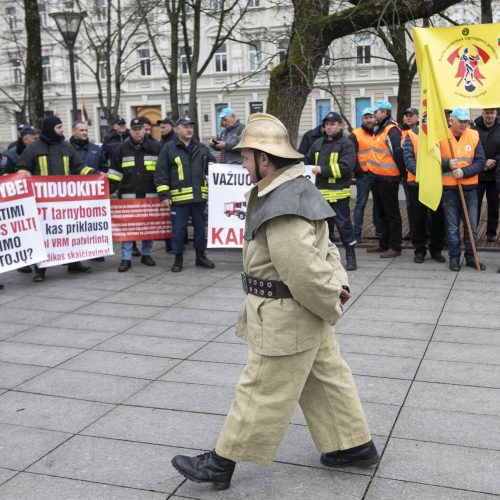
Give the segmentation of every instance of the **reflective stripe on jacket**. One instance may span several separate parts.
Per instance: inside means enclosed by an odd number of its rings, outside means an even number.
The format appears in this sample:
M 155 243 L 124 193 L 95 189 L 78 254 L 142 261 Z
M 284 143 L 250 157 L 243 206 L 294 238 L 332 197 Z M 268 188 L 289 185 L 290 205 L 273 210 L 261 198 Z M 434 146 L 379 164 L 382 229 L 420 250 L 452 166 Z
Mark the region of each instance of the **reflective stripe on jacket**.
M 385 126 L 381 133 L 374 135 L 372 144 L 368 156 L 368 170 L 375 175 L 387 177 L 400 177 L 401 175 L 399 168 L 395 162 L 390 148 L 388 142 L 389 138 L 388 137 L 389 131 L 393 128 L 398 128 L 396 124 L 390 123 L 386 126 Z
M 477 131 L 467 128 L 464 131 L 458 141 L 451 133 L 451 139 L 456 157 L 455 159 L 459 160 L 458 167 L 462 169 L 472 164 L 479 141 L 479 135 Z M 455 179 L 451 171 L 442 173 L 442 184 L 446 187 L 452 187 L 457 186 L 457 180 L 463 185 L 474 185 L 478 183 L 478 175 L 474 175 L 470 177 L 465 177 L 460 179 Z M 452 157 L 448 140 L 441 140 L 440 143 L 441 156 L 442 160 L 450 160 Z
M 409 137 L 413 146 L 413 148 L 415 159 L 417 158 L 418 150 L 418 135 L 412 130 L 407 130 L 405 135 Z M 416 181 L 416 176 L 411 171 L 407 170 L 407 182 L 410 183 L 415 183 Z
M 368 172 L 368 155 L 372 144 L 374 140 L 374 136 L 362 128 L 360 127 L 351 131 L 355 135 L 358 145 L 357 157 L 359 165 L 364 172 Z

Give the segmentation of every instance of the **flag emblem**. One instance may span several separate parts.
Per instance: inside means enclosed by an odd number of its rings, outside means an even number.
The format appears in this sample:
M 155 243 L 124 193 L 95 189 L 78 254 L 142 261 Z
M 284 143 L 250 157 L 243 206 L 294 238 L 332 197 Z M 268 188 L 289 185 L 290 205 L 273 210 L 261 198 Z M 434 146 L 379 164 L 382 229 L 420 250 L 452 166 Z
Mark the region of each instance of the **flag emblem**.
M 457 87 L 463 82 L 464 90 L 469 93 L 474 92 L 477 88 L 477 84 L 484 85 L 483 82 L 486 78 L 480 71 L 479 66 L 480 63 L 485 64 L 489 61 L 490 57 L 486 51 L 476 45 L 472 45 L 471 47 L 460 47 L 456 49 L 448 56 L 447 61 L 453 66 L 458 60 L 458 69 L 455 78 L 458 78 Z

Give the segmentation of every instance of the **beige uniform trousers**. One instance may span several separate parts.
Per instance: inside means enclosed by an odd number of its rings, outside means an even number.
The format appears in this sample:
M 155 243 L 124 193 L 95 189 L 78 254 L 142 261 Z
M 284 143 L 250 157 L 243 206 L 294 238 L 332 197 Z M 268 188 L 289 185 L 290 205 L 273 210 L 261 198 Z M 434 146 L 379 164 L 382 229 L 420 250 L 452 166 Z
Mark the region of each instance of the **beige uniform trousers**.
M 245 369 L 240 378 L 234 399 L 215 448 L 217 454 L 236 462 L 250 461 L 263 465 L 271 464 L 298 402 L 300 404 L 316 447 L 321 453 L 351 448 L 368 442 L 371 438 L 350 368 L 341 356 L 339 347 L 333 335 L 329 335 L 321 344 L 312 349 L 291 355 L 279 356 L 263 356 L 250 351 Z

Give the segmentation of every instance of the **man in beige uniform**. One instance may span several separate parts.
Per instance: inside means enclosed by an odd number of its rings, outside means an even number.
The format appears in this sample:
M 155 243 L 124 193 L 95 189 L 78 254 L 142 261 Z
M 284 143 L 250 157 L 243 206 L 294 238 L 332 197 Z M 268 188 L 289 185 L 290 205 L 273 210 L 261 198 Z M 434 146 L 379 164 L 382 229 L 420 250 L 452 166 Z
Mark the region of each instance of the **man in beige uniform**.
M 371 438 L 350 369 L 341 356 L 332 327 L 341 315 L 344 302 L 350 297 L 347 278 L 336 246 L 329 242 L 326 219 L 335 213 L 311 182 L 305 178 L 302 156 L 290 146 L 287 130 L 279 120 L 269 114 L 259 113 L 251 116 L 238 145 L 251 179 L 256 185 L 247 195 L 248 206 L 243 254 L 245 272 L 242 276 L 244 289 L 248 294 L 240 312 L 236 333 L 248 342 L 250 349 L 247 364 L 236 389 L 236 395 L 214 450 L 195 457 L 178 455 L 172 459 L 173 466 L 190 480 L 213 483 L 217 489 L 229 488 L 236 461 L 251 461 L 263 465 L 271 464 L 298 402 L 302 409 L 315 444 L 321 454 L 321 464 L 334 467 L 373 465 L 380 460 Z

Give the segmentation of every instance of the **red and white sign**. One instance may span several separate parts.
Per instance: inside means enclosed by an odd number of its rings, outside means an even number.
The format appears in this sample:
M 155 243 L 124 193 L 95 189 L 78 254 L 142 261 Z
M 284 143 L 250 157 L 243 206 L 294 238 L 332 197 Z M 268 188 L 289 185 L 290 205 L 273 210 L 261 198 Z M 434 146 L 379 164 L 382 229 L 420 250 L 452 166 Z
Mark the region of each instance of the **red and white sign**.
M 44 236 L 48 260 L 39 264 L 39 267 L 49 267 L 113 254 L 108 178 L 102 175 L 95 175 L 79 176 L 31 176 L 31 181 L 37 201 L 38 212 Z
M 14 174 L 0 177 L 0 273 L 6 272 L 45 260 L 47 256 L 44 248 L 43 237 L 37 212 L 36 202 L 31 184 L 24 174 Z
M 208 240 L 207 247 L 212 248 L 239 248 L 243 247 L 243 242 L 247 205 L 244 194 L 251 189 L 253 185 L 247 172 L 241 165 L 227 164 L 210 164 L 209 169 L 209 176 L 208 180 L 209 188 L 208 215 Z M 305 166 L 304 175 L 314 183 L 316 175 L 312 173 L 312 166 Z
M 117 242 L 128 241 L 151 240 L 159 240 L 170 238 L 172 233 L 171 228 L 170 210 L 162 205 L 159 198 L 145 198 L 143 199 L 113 199 L 111 202 L 111 209 L 113 241 Z

